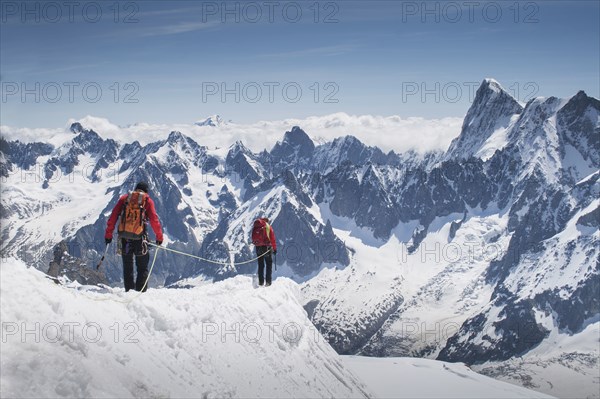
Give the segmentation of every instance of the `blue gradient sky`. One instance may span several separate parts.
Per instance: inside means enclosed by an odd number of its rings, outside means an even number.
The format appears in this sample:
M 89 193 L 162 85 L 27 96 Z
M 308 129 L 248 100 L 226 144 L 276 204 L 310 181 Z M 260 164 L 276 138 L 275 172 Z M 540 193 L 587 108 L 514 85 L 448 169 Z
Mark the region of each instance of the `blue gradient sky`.
M 214 113 L 240 123 L 327 114 L 340 111 L 356 114 L 415 116 L 434 118 L 464 115 L 468 109 L 474 84 L 489 76 L 496 79 L 523 102 L 535 95 L 568 97 L 582 89 L 596 98 L 600 97 L 600 6 L 598 1 L 527 1 L 465 2 L 429 2 L 426 6 L 434 13 L 422 15 L 422 2 L 381 1 L 361 1 L 316 2 L 320 12 L 315 23 L 315 1 L 298 1 L 287 6 L 287 19 L 282 16 L 285 2 L 273 3 L 273 22 L 269 22 L 269 4 L 257 1 L 263 15 L 253 24 L 257 9 L 240 2 L 239 23 L 231 13 L 222 21 L 221 5 L 234 10 L 236 2 L 152 1 L 121 2 L 116 24 L 113 1 L 90 4 L 83 19 L 85 0 L 75 7 L 73 22 L 69 21 L 69 9 L 62 5 L 56 23 L 57 9 L 33 2 L 2 2 L 0 36 L 0 78 L 2 82 L 1 124 L 18 127 L 62 127 L 68 119 L 93 114 L 123 125 L 139 122 L 162 123 L 190 123 Z M 224 82 L 232 90 L 240 82 L 240 102 L 230 93 L 223 102 L 219 94 L 203 97 L 203 89 L 212 82 Z M 298 102 L 285 101 L 282 85 L 293 82 L 303 90 Z M 96 103 L 84 97 L 81 87 L 92 82 L 103 91 Z M 264 89 L 257 102 L 255 89 L 249 86 L 245 98 L 241 87 L 254 81 Z M 22 85 L 35 90 L 36 81 L 40 86 L 38 103 L 33 93 L 21 97 Z M 278 83 L 271 103 L 266 82 Z M 66 82 L 77 82 L 71 103 Z M 303 11 L 298 23 L 291 23 L 298 7 Z M 102 16 L 94 23 L 96 4 L 101 6 Z M 423 83 L 432 91 L 423 98 L 420 91 Z M 126 103 L 128 93 L 139 102 Z M 337 102 L 325 103 L 327 93 Z M 458 17 L 455 4 L 463 7 Z M 131 24 L 122 21 L 131 14 Z M 56 86 L 63 87 L 60 98 Z M 23 16 L 24 9 L 34 11 Z M 292 87 L 287 95 L 296 95 Z

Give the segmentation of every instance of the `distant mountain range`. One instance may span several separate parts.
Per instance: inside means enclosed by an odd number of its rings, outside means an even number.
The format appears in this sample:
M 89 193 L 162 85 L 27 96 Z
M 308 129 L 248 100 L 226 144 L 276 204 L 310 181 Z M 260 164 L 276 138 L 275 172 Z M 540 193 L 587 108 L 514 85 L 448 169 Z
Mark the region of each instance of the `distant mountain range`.
M 65 239 L 69 254 L 93 267 L 104 247 L 103 232 L 108 216 L 119 195 L 133 188 L 138 180 L 147 180 L 167 237 L 166 246 L 216 260 L 241 261 L 255 256 L 248 240 L 253 219 L 264 214 L 270 217 L 279 242 L 278 272 L 301 283 L 308 316 L 338 352 L 382 356 L 414 356 L 464 362 L 485 373 L 551 393 L 545 370 L 552 365 L 592 380 L 599 367 L 597 337 L 600 324 L 599 202 L 600 132 L 600 102 L 581 91 L 568 99 L 534 98 L 523 107 L 495 81 L 487 78 L 480 86 L 458 136 L 445 152 L 385 152 L 350 135 L 318 144 L 299 126 L 291 127 L 272 149 L 256 153 L 237 141 L 228 148 L 210 148 L 175 130 L 164 139 L 147 144 L 109 139 L 79 123 L 71 124 L 72 138 L 58 147 L 48 143 L 0 140 L 0 175 L 2 179 L 2 255 L 17 256 L 46 272 L 55 246 Z M 188 278 L 223 279 L 239 273 L 253 273 L 255 264 L 233 269 L 161 252 L 152 285 L 172 285 Z M 110 250 L 104 274 L 111 284 L 121 283 L 120 259 Z M 197 123 L 216 127 L 225 122 L 218 115 Z M 598 381 L 576 388 L 587 394 L 598 388 Z

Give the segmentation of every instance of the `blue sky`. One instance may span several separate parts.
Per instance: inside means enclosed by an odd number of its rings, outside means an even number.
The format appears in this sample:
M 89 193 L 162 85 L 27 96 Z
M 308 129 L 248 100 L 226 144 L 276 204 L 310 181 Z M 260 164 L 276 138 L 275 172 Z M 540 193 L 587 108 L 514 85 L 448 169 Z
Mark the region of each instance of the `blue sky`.
M 485 77 L 493 77 L 522 102 L 534 96 L 568 97 L 581 90 L 600 98 L 600 1 L 484 1 L 428 2 L 386 1 L 206 2 L 184 1 L 80 2 L 69 9 L 65 2 L 28 2 L 2 2 L 0 33 L 1 124 L 17 127 L 62 127 L 68 119 L 92 114 L 122 125 L 139 122 L 160 123 L 191 123 L 213 113 L 240 123 L 327 114 L 341 111 L 353 114 L 416 116 L 430 118 L 465 115 L 477 84 Z M 230 90 L 222 99 L 222 89 Z

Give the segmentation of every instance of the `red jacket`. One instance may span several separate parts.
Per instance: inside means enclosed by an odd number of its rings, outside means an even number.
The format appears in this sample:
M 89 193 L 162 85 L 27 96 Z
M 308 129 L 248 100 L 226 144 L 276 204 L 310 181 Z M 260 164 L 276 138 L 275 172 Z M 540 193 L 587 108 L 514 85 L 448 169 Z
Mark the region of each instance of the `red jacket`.
M 157 214 L 156 214 L 154 202 L 149 196 L 146 198 L 145 209 L 146 217 L 149 221 L 152 228 L 158 241 L 163 241 L 163 236 L 162 227 Z M 111 214 L 107 222 L 107 227 L 105 233 L 105 238 L 112 238 L 113 232 L 118 219 L 121 214 L 124 204 L 129 194 L 125 194 L 120 197 Z

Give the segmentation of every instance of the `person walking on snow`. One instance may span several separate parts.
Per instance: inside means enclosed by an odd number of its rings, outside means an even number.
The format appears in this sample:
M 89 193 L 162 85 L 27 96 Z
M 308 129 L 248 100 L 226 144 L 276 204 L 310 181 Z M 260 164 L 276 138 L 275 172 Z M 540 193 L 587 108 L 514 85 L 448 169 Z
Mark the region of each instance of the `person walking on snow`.
M 155 210 L 155 204 L 148 194 L 148 184 L 140 181 L 135 187 L 134 191 L 121 196 L 112 211 L 107 223 L 105 234 L 105 245 L 111 244 L 114 229 L 118 219 L 120 218 L 118 228 L 119 252 L 122 256 L 123 266 L 123 272 L 125 291 L 133 290 L 146 292 L 145 286 L 148 275 L 148 265 L 150 257 L 148 251 L 146 227 L 148 220 L 156 236 L 156 244 L 161 245 L 163 241 L 162 227 Z M 133 270 L 134 254 L 137 271 L 137 277 L 134 285 L 134 274 Z
M 277 252 L 275 233 L 273 229 L 269 223 L 269 219 L 265 217 L 255 220 L 252 232 L 252 241 L 256 248 L 256 253 L 258 257 L 258 277 L 260 286 L 270 286 L 272 281 L 272 254 L 276 254 Z M 266 277 L 264 272 L 266 262 Z

